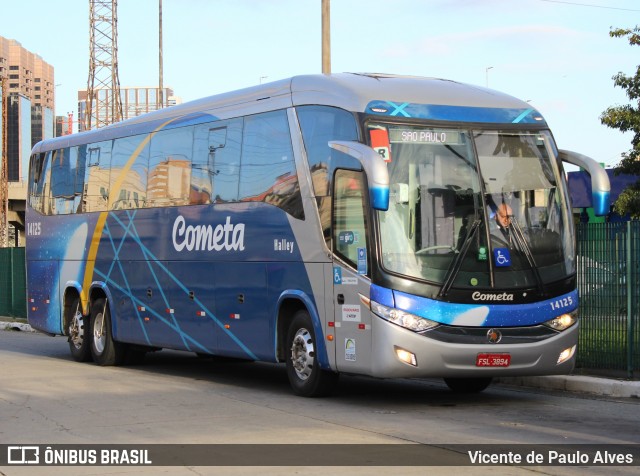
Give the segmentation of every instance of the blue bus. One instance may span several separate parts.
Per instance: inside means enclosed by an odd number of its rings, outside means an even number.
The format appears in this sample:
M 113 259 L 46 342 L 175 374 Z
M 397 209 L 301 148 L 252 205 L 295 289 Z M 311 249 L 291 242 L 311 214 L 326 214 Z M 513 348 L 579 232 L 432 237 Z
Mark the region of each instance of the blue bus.
M 329 394 L 340 373 L 387 378 L 442 377 L 453 391 L 471 392 L 484 390 L 494 377 L 569 373 L 574 365 L 579 323 L 574 230 L 562 160 L 579 165 L 591 173 L 595 211 L 608 212 L 608 178 L 598 164 L 588 157 L 558 149 L 543 117 L 527 103 L 495 91 L 447 80 L 375 74 L 333 74 L 300 76 L 182 104 L 99 129 L 38 142 L 31 153 L 27 213 L 28 321 L 44 333 L 67 336 L 72 358 L 105 366 L 123 364 L 150 351 L 168 348 L 209 356 L 284 363 L 294 393 L 305 397 Z

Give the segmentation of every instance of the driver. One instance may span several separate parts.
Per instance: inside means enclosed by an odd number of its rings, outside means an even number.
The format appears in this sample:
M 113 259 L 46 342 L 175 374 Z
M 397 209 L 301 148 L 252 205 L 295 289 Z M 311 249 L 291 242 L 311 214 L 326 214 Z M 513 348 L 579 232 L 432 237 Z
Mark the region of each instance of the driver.
M 497 226 L 492 227 L 492 236 L 497 240 L 499 244 L 509 248 L 511 248 L 513 243 L 513 236 L 512 222 L 513 212 L 511 207 L 505 203 L 501 203 L 497 208 L 495 215 L 495 222 Z

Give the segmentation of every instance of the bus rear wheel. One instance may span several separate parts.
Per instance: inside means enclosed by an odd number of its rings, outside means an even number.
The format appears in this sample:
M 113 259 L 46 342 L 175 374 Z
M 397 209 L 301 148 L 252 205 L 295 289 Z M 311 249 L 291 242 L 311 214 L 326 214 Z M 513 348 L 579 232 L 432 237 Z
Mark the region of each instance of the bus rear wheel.
M 481 392 L 487 388 L 492 382 L 492 377 L 486 377 L 484 378 L 444 378 L 444 380 L 447 385 L 453 392 L 460 393 L 476 393 Z
M 91 310 L 91 352 L 93 359 L 98 365 L 105 366 L 118 365 L 122 364 L 126 355 L 126 346 L 113 340 L 110 313 L 109 307 L 106 299 L 102 298 L 96 300 L 93 304 Z
M 331 393 L 338 379 L 339 374 L 321 369 L 317 357 L 317 343 L 310 315 L 305 311 L 297 311 L 288 330 L 286 343 L 287 355 L 286 364 L 288 377 L 293 390 L 296 395 L 307 397 L 316 397 L 325 396 Z
M 67 328 L 68 341 L 71 354 L 75 361 L 80 362 L 86 362 L 91 360 L 91 349 L 90 347 L 91 335 L 89 331 L 88 320 L 82 313 L 79 297 L 75 297 L 71 304 L 72 315 L 68 321 Z

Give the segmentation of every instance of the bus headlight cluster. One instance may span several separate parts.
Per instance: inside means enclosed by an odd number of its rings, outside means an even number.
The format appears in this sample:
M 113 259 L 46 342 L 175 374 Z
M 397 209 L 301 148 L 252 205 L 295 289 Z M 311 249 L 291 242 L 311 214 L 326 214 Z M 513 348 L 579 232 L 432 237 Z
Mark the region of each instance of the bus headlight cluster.
M 577 321 L 577 313 L 575 310 L 574 312 L 561 315 L 544 323 L 546 326 L 558 331 L 563 331 L 575 324 Z
M 390 308 L 371 300 L 371 308 L 374 313 L 383 319 L 415 332 L 422 332 L 437 327 L 439 323 L 394 308 Z

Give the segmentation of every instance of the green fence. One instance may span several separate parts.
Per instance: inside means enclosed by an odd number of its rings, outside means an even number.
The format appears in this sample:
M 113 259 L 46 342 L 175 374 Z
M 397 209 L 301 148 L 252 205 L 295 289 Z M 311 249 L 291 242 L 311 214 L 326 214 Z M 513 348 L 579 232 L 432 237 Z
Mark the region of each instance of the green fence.
M 0 248 L 0 316 L 19 317 L 26 318 L 27 314 L 26 301 L 25 248 Z
M 640 290 L 640 220 L 620 223 L 581 223 L 577 225 L 577 251 L 578 285 L 580 296 L 581 331 L 577 356 L 577 366 L 586 369 L 597 369 L 622 372 L 629 378 L 638 377 L 640 369 L 640 318 L 639 314 Z

